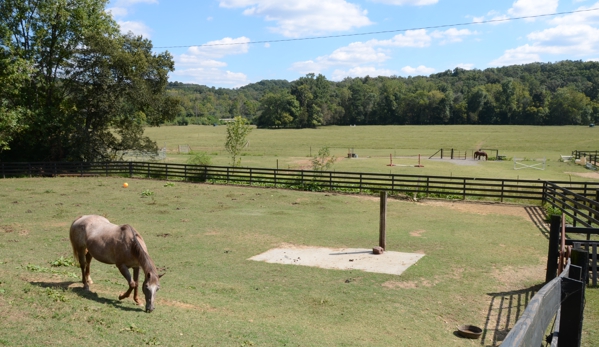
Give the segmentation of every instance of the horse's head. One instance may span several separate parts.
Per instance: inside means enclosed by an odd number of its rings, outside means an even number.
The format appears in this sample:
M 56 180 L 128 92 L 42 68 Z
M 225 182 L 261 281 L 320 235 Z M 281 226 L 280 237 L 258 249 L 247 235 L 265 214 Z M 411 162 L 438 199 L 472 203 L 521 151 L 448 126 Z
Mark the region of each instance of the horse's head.
M 143 287 L 142 289 L 145 296 L 146 302 L 146 312 L 150 313 L 155 309 L 154 300 L 155 302 L 156 293 L 160 288 L 159 280 L 163 275 L 159 275 L 151 272 L 147 274 L 143 283 Z

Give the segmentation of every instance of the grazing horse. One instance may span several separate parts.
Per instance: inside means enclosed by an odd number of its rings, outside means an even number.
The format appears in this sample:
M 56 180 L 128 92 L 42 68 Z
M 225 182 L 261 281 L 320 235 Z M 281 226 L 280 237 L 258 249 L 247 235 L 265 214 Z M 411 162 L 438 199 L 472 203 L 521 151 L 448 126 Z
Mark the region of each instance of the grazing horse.
M 120 226 L 110 223 L 106 218 L 96 215 L 85 215 L 77 218 L 72 224 L 70 230 L 70 239 L 74 254 L 75 261 L 79 263 L 82 273 L 82 280 L 85 290 L 89 290 L 89 284 L 93 283 L 90 277 L 90 263 L 93 258 L 103 263 L 116 265 L 129 284 L 128 290 L 119 296 L 119 300 L 129 297 L 134 290 L 134 300 L 138 305 L 142 304 L 137 295 L 138 289 L 139 268 L 141 267 L 145 275 L 142 289 L 146 300 L 146 312 L 152 312 L 154 308 L 154 301 L 156 294 L 160 287 L 159 280 L 162 275 L 157 275 L 157 270 L 147 251 L 145 243 L 142 237 L 134 228 L 127 224 Z M 133 280 L 128 269 L 133 267 Z
M 478 159 L 479 161 L 483 156 L 485 160 L 488 160 L 488 156 L 486 152 L 479 150 L 474 152 L 474 159 Z

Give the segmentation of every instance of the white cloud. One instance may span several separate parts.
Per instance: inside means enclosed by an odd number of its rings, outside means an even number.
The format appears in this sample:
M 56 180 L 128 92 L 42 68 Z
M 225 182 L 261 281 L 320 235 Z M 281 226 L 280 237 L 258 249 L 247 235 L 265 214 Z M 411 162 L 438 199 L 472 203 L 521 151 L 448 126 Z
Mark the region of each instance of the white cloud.
M 548 22 L 555 25 L 561 25 L 559 24 L 568 25 L 573 23 L 580 24 L 599 24 L 599 11 L 587 11 L 585 12 L 581 12 L 569 14 L 553 18 Z M 583 6 L 576 9 L 577 10 L 584 10 L 599 7 L 599 2 L 587 7 Z
M 472 70 L 474 68 L 474 64 L 470 63 L 460 63 L 459 65 L 458 63 L 456 67 L 467 70 Z
M 127 32 L 132 32 L 136 35 L 140 35 L 146 38 L 150 38 L 150 34 L 152 30 L 142 22 L 130 21 L 116 21 L 120 27 L 120 32 L 124 34 L 129 33 Z
M 183 82 L 194 83 L 204 85 L 214 85 L 225 86 L 234 88 L 243 86 L 250 83 L 246 75 L 242 73 L 237 73 L 229 71 L 225 71 L 217 68 L 209 68 L 197 67 L 199 68 L 180 69 L 170 74 L 175 80 L 177 75 Z
M 510 16 L 515 17 L 531 16 L 545 14 L 555 13 L 557 9 L 559 0 L 518 0 L 513 3 L 511 8 L 507 11 Z M 535 19 L 527 19 L 530 21 Z
M 441 40 L 440 44 L 445 44 L 450 43 L 461 42 L 464 37 L 477 34 L 476 30 L 474 32 L 467 29 L 463 29 L 459 30 L 455 28 L 451 28 L 444 31 L 440 31 L 436 30 L 431 33 L 431 37 Z
M 437 0 L 371 0 L 371 1 L 379 3 L 387 4 L 392 5 L 407 5 L 420 6 L 431 5 L 435 4 L 439 1 Z
M 128 12 L 127 8 L 121 7 L 112 7 L 106 9 L 106 13 L 107 12 L 112 14 L 113 18 L 123 17 L 127 16 Z
M 478 23 L 489 20 L 494 21 L 488 24 L 497 25 L 507 23 L 507 19 L 515 17 L 521 17 L 541 15 L 555 13 L 557 9 L 559 0 L 516 0 L 512 5 L 512 7 L 507 10 L 507 14 L 503 14 L 495 10 L 488 12 L 485 16 L 473 17 L 473 22 Z M 535 18 L 529 18 L 525 20 L 530 22 L 535 20 Z
M 187 52 L 174 57 L 177 68 L 171 75 L 177 76 L 185 82 L 195 83 L 209 85 L 216 85 L 230 87 L 239 87 L 249 83 L 247 76 L 243 73 L 229 71 L 224 69 L 228 63 L 216 59 L 220 59 L 230 55 L 246 54 L 249 50 L 249 45 L 250 39 L 246 37 L 232 38 L 227 37 L 222 39 L 208 42 L 203 46 L 195 46 L 188 48 Z
M 427 67 L 423 65 L 421 65 L 415 68 L 414 68 L 410 66 L 407 66 L 401 69 L 402 72 L 407 75 L 411 76 L 426 75 L 424 76 L 429 75 L 435 72 L 434 68 Z
M 523 64 L 541 60 L 541 54 L 577 56 L 592 55 L 599 53 L 599 29 L 585 24 L 579 25 L 559 25 L 555 27 L 540 31 L 533 32 L 526 37 L 534 43 L 525 45 L 512 49 L 506 50 L 502 56 L 490 62 L 490 66 L 499 66 L 515 64 Z
M 268 0 L 220 0 L 220 6 L 226 8 L 244 8 L 243 15 L 263 17 L 266 21 L 275 22 L 276 26 L 269 28 L 272 32 L 281 34 L 287 37 L 297 37 L 334 32 L 346 31 L 372 24 L 367 15 L 367 11 L 362 9 L 357 5 L 350 3 L 345 0 L 314 0 L 292 1 Z
M 395 75 L 398 73 L 392 70 L 386 69 L 379 69 L 375 67 L 356 67 L 348 70 L 339 70 L 341 69 L 334 70 L 331 79 L 334 81 L 340 81 L 347 77 L 362 77 L 369 76 L 373 77 L 382 76 L 390 76 Z
M 293 63 L 290 69 L 304 74 L 309 73 L 320 73 L 331 68 L 350 67 L 348 71 L 341 69 L 335 70 L 341 73 L 350 73 L 352 70 L 358 73 L 364 69 L 373 69 L 369 66 L 364 68 L 364 65 L 377 64 L 381 64 L 391 59 L 391 50 L 394 48 L 424 48 L 430 46 L 435 38 L 440 44 L 444 44 L 458 42 L 462 41 L 464 37 L 477 34 L 477 32 L 466 29 L 459 30 L 454 28 L 451 28 L 444 31 L 434 31 L 429 35 L 425 29 L 407 31 L 402 34 L 398 34 L 387 40 L 382 40 L 374 39 L 364 42 L 355 42 L 343 47 L 334 50 L 331 54 L 320 56 L 315 59 Z M 375 71 L 381 71 L 383 75 L 392 70 L 385 70 L 380 68 Z
M 188 49 L 188 55 L 215 58 L 220 58 L 229 55 L 244 54 L 248 52 L 250 39 L 244 36 L 237 38 L 233 38 L 227 37 L 220 40 L 211 41 L 201 46 L 193 46 Z

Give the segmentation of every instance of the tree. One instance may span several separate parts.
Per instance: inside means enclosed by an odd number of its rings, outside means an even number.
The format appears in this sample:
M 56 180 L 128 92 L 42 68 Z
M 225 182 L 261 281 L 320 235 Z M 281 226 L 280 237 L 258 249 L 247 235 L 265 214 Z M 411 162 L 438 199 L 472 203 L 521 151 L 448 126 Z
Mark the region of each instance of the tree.
M 0 57 L 0 86 L 4 86 L 0 91 L 0 153 L 5 150 L 10 150 L 9 144 L 18 133 L 25 129 L 22 120 L 27 114 L 27 110 L 19 105 L 18 91 L 27 80 L 28 75 L 31 70 L 27 62 L 21 59 L 14 59 L 10 57 Z
M 92 161 L 114 159 L 120 150 L 130 149 L 156 151 L 156 144 L 142 134 L 145 124 L 158 125 L 176 117 L 178 110 L 178 100 L 165 94 L 168 74 L 175 67 L 169 52 L 153 54 L 151 41 L 130 34 L 120 35 L 118 26 L 105 10 L 108 0 L 5 0 L 0 3 L 0 33 L 8 33 L 0 36 L 0 55 L 27 61 L 33 68 L 26 83 L 19 90 L 18 103 L 12 105 L 13 109 L 21 108 L 27 111 L 22 121 L 26 128 L 10 142 L 11 151 L 3 153 L 3 157 L 14 160 L 81 160 Z
M 287 127 L 291 125 L 298 116 L 300 112 L 300 107 L 298 102 L 295 97 L 287 92 L 282 92 L 277 94 L 268 93 L 260 101 L 261 105 L 260 107 L 261 113 L 256 120 L 256 125 L 260 128 L 264 127 L 269 128 L 275 127 L 276 128 Z
M 225 149 L 231 154 L 232 162 L 232 166 L 239 166 L 241 162 L 240 154 L 243 149 L 248 143 L 246 138 L 252 130 L 251 126 L 247 123 L 246 119 L 239 116 L 235 117 L 233 121 L 228 123 L 226 128 L 227 134 L 226 138 Z
M 319 149 L 319 150 L 317 155 L 313 157 L 311 161 L 312 165 L 312 169 L 315 171 L 325 171 L 331 168 L 334 164 L 336 160 L 336 157 L 330 155 L 330 151 L 328 147 L 323 147 Z
M 571 87 L 559 88 L 549 103 L 549 116 L 551 124 L 560 125 L 577 124 L 587 124 L 591 122 L 592 108 L 591 100 L 584 94 Z

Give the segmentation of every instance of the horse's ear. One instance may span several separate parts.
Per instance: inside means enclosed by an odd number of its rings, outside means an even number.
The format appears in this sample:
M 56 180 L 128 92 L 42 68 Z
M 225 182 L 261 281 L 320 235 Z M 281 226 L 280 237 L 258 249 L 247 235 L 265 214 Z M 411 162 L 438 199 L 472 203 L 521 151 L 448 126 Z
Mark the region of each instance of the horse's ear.
M 166 274 L 164 272 L 163 274 L 159 274 L 158 277 L 161 278 Z

